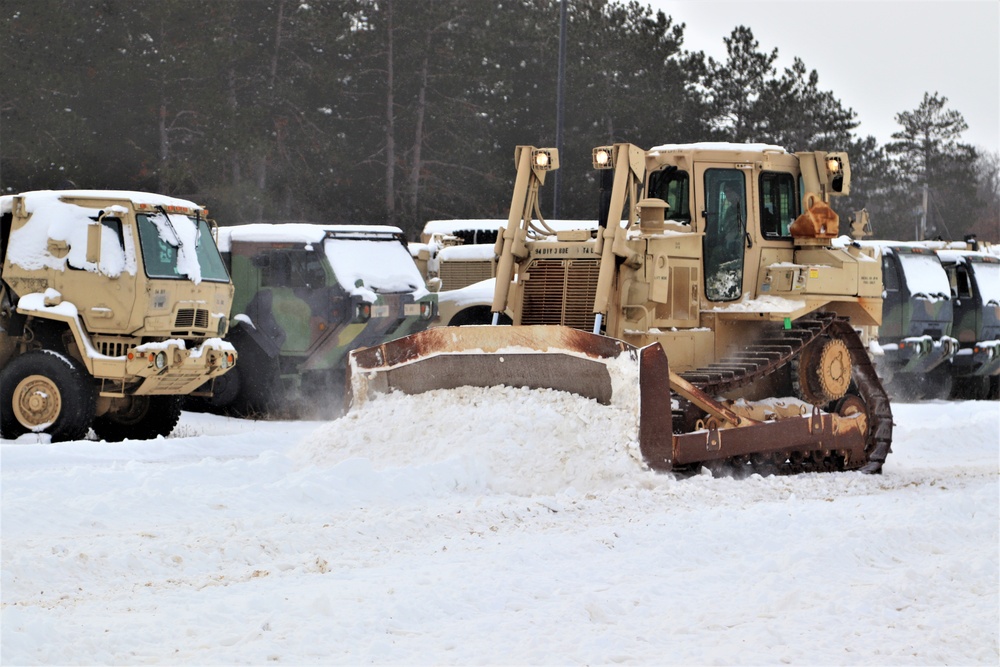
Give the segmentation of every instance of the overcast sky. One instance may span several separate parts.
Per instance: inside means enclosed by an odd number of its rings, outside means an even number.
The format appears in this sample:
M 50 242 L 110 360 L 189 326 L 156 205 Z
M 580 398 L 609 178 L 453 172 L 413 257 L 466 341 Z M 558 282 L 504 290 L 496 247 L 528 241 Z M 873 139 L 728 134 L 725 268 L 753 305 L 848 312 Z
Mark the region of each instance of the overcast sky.
M 673 17 L 676 23 L 685 23 L 685 49 L 703 52 L 717 60 L 726 60 L 724 40 L 738 24 L 750 27 L 763 52 L 778 48 L 778 72 L 791 65 L 795 56 L 801 58 L 808 69 L 818 71 L 820 89 L 832 91 L 845 107 L 853 108 L 861 124 L 857 131 L 860 136 L 874 135 L 881 144 L 888 143 L 891 134 L 900 128 L 894 117 L 897 113 L 916 109 L 926 92 L 937 92 L 948 99 L 948 108 L 961 112 L 969 126 L 962 140 L 992 152 L 1000 151 L 1000 3 L 995 0 L 938 0 L 930 2 L 838 0 L 640 0 Z

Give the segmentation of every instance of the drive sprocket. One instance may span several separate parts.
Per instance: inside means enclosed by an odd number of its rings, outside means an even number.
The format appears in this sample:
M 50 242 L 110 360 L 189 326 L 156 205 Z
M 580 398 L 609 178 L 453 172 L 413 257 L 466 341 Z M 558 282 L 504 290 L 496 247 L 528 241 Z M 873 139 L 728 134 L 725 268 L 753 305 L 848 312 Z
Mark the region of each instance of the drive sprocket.
M 797 397 L 814 405 L 821 406 L 844 397 L 850 385 L 852 372 L 851 358 L 846 344 L 840 339 L 822 335 L 804 348 L 800 356 L 793 361 L 792 381 Z

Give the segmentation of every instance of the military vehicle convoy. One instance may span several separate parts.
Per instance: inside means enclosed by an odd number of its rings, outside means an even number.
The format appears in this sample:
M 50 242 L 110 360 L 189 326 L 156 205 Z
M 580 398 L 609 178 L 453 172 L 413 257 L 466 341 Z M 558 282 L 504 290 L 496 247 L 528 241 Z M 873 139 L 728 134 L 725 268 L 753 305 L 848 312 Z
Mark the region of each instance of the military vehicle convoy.
M 603 173 L 597 231 L 549 229 L 538 210 L 538 193 L 548 172 L 559 167 L 556 149 L 521 146 L 514 151 L 517 174 L 507 223 L 497 243 L 498 266 L 492 311 L 495 323 L 503 312 L 511 315 L 514 325 L 437 328 L 351 353 L 351 391 L 357 404 L 390 390 L 412 393 L 447 387 L 507 385 L 558 389 L 625 406 L 638 414 L 638 444 L 646 465 L 660 471 L 701 469 L 772 472 L 857 469 L 879 473 L 891 447 L 892 415 L 888 397 L 869 358 L 861 330 L 882 323 L 882 268 L 873 251 L 856 243 L 837 248 L 831 242 L 839 233 L 839 218 L 829 205 L 831 197 L 850 193 L 850 165 L 845 152 L 792 152 L 770 145 L 699 143 L 661 146 L 645 151 L 629 143 L 594 148 L 592 162 Z
M 97 436 L 111 442 L 128 438 L 146 439 L 169 434 L 179 419 L 181 397 L 231 370 L 237 358 L 233 346 L 221 340 L 227 330 L 234 289 L 218 251 L 205 209 L 189 201 L 143 192 L 70 190 L 29 192 L 0 198 L 0 432 L 5 439 L 29 433 L 47 434 L 54 441 L 81 439 L 92 427 Z
M 407 249 L 402 231 L 397 227 L 290 223 L 282 224 L 252 224 L 219 228 L 219 246 L 234 283 L 233 323 L 227 339 L 241 355 L 239 366 L 230 374 L 215 381 L 207 407 L 213 411 L 242 415 L 301 414 L 310 408 L 339 410 L 342 402 L 347 355 L 354 347 L 372 345 L 426 328 L 436 314 L 436 296 L 428 291 Z

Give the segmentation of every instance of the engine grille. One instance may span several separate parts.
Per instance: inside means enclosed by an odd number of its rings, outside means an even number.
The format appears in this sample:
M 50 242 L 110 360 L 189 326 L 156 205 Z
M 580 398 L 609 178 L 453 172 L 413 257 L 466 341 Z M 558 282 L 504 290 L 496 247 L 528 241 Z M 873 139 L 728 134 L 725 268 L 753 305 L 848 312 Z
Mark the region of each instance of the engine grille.
M 130 349 L 135 347 L 137 341 L 132 338 L 123 338 L 99 337 L 95 336 L 93 340 L 94 345 L 99 353 L 108 357 L 122 357 L 126 355 Z
M 521 323 L 526 325 L 537 324 L 559 324 L 586 331 L 591 330 L 594 318 L 592 310 L 598 281 L 599 267 L 597 259 L 575 260 L 538 260 L 531 264 L 528 271 L 528 278 L 524 283 L 524 298 Z
M 475 260 L 473 261 L 450 261 L 442 262 L 439 269 L 439 277 L 442 283 L 442 290 L 448 290 L 460 289 L 467 286 L 493 277 L 493 262 L 488 260 Z
M 174 328 L 179 329 L 202 328 L 207 328 L 209 321 L 209 311 L 204 309 L 179 309 L 175 321 Z

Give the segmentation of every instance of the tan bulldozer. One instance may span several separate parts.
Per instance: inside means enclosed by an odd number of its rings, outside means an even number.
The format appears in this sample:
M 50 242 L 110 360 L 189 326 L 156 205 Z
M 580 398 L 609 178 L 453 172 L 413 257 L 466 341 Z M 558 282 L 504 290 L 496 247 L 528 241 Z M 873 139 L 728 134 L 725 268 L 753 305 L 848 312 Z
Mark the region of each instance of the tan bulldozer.
M 889 401 L 870 361 L 863 332 L 881 323 L 882 271 L 871 250 L 857 243 L 832 242 L 840 233 L 840 220 L 829 204 L 831 197 L 850 192 L 849 156 L 839 152 L 789 152 L 772 145 L 705 143 L 660 146 L 649 150 L 623 143 L 593 149 L 593 166 L 602 174 L 598 229 L 556 230 L 548 227 L 538 208 L 539 189 L 548 172 L 558 168 L 558 151 L 521 145 L 515 152 L 517 175 L 508 221 L 496 243 L 497 277 L 492 311 L 509 317 L 513 325 L 442 327 L 353 352 L 350 371 L 353 400 L 360 403 L 386 391 L 417 393 L 442 387 L 507 385 L 563 390 L 635 410 L 639 444 L 645 463 L 653 470 L 782 473 L 829 470 L 880 472 L 891 445 L 892 417 Z

